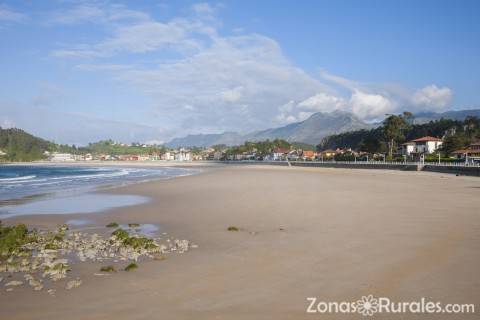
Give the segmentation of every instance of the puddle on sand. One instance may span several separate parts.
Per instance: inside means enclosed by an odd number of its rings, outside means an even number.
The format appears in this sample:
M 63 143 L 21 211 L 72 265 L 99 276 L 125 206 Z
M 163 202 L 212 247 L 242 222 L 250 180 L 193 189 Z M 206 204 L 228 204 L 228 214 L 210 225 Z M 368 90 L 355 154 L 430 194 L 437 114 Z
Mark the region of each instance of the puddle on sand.
M 68 197 L 56 197 L 48 199 L 11 206 L 6 206 L 0 207 L 0 219 L 17 216 L 30 215 L 55 214 L 90 213 L 103 211 L 114 208 L 142 204 L 148 202 L 149 198 L 141 196 L 135 195 L 96 194 L 90 194 L 89 193 Z
M 93 221 L 86 219 L 72 219 L 67 221 L 66 220 L 66 224 L 70 226 L 81 226 L 90 225 L 94 223 Z
M 123 224 L 118 227 L 141 235 L 152 237 L 155 236 L 158 232 L 159 228 L 157 225 L 153 224 L 141 224 L 138 226 L 131 226 Z

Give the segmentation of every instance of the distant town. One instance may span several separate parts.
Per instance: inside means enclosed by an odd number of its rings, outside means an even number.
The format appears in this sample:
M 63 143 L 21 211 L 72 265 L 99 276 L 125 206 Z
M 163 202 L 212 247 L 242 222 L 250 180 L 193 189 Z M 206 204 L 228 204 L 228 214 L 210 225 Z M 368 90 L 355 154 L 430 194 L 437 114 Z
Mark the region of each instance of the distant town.
M 255 148 L 250 151 L 234 153 L 226 146 L 219 146 L 194 151 L 185 148 L 175 149 L 159 152 L 114 155 L 110 154 L 78 154 L 54 152 L 45 152 L 47 159 L 53 162 L 92 161 L 198 161 L 206 160 L 227 161 L 386 161 L 386 154 L 382 153 L 371 154 L 367 152 L 355 151 L 350 148 L 343 149 L 339 148 L 320 151 L 297 149 L 290 146 L 282 147 L 275 147 L 267 154 L 261 153 Z M 471 143 L 468 148 L 454 151 L 448 159 L 442 158 L 439 152 L 443 143 L 441 138 L 425 136 L 404 143 L 399 146 L 395 155 L 400 155 L 404 161 L 423 161 L 427 158 L 432 162 L 449 160 L 459 162 L 480 163 L 480 141 Z M 288 144 L 287 141 L 279 141 L 284 144 Z M 152 146 L 144 145 L 146 149 Z
M 317 146 L 299 142 L 291 142 L 281 138 L 261 141 L 247 141 L 237 146 L 230 146 L 219 144 L 207 147 L 188 147 L 168 148 L 167 146 L 137 143 L 127 144 L 110 140 L 105 140 L 79 147 L 72 145 L 59 145 L 31 135 L 20 129 L 0 129 L 0 161 L 26 161 L 45 160 L 53 162 L 94 161 L 274 161 L 321 161 L 350 162 L 371 162 L 376 161 L 401 163 L 412 162 L 445 163 L 480 165 L 480 118 L 468 115 L 463 121 L 448 119 L 442 119 L 416 125 L 412 113 L 406 112 L 399 115 L 388 115 L 381 125 L 369 130 L 365 129 L 344 132 L 324 137 Z

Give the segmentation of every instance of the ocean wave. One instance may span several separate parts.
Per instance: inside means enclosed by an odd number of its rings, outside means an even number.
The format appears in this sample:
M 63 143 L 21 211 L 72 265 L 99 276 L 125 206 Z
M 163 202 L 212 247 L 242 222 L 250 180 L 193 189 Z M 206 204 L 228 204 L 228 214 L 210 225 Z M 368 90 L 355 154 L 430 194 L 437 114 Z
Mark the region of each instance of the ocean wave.
M 73 175 L 69 175 L 58 177 L 53 177 L 48 179 L 53 180 L 61 180 L 68 179 L 72 180 L 79 179 L 90 179 L 95 178 L 93 179 L 103 178 L 116 177 L 121 176 L 128 175 L 133 171 L 125 169 L 123 169 L 118 171 L 107 173 L 89 174 Z
M 22 181 L 34 179 L 37 176 L 35 175 L 30 175 L 26 176 L 10 178 L 0 178 L 0 183 L 4 182 L 8 183 L 11 182 Z
M 135 183 L 151 181 L 159 179 L 162 180 L 195 173 L 198 170 L 179 168 L 156 168 L 152 169 L 138 168 L 90 168 L 86 169 L 80 168 L 72 168 L 70 172 L 64 168 L 47 170 L 41 167 L 37 169 L 38 174 L 33 174 L 36 172 L 24 172 L 22 177 L 21 173 L 17 172 L 17 177 L 9 178 L 5 178 L 9 175 L 4 175 L 5 179 L 0 179 L 0 200 L 14 199 L 39 194 L 63 195 L 64 194 L 78 194 L 94 190 L 103 189 L 108 189 L 130 184 Z M 35 170 L 35 167 L 29 171 Z
M 52 182 L 36 183 L 32 183 L 28 185 L 30 186 L 35 186 L 50 185 L 64 183 L 59 181 L 58 181 L 54 181 Z

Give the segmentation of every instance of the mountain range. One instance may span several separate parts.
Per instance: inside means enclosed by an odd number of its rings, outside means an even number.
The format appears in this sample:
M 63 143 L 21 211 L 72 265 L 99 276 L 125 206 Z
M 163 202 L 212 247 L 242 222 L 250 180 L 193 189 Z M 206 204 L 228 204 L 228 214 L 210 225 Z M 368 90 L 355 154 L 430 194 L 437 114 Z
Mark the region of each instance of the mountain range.
M 415 123 L 418 124 L 426 123 L 430 121 L 439 120 L 442 118 L 455 120 L 462 121 L 468 116 L 474 116 L 480 118 L 480 109 L 472 109 L 470 110 L 465 110 L 447 111 L 442 113 L 428 112 L 423 112 L 415 114 Z
M 331 135 L 356 130 L 374 128 L 382 123 L 373 124 L 364 122 L 352 113 L 343 111 L 336 110 L 331 112 L 318 112 L 313 114 L 304 121 L 292 123 L 285 126 L 242 134 L 235 132 L 227 132 L 215 134 L 196 134 L 190 135 L 180 138 L 175 138 L 166 144 L 167 147 L 177 148 L 180 147 L 209 147 L 213 145 L 224 144 L 228 146 L 239 145 L 247 141 L 260 141 L 269 139 L 272 140 L 278 138 L 286 140 L 290 142 L 298 142 L 316 145 L 325 137 Z M 449 111 L 441 113 L 429 112 L 424 112 L 415 114 L 415 123 L 419 124 L 443 118 L 457 120 L 464 120 L 466 116 L 475 116 L 480 117 L 480 109 Z

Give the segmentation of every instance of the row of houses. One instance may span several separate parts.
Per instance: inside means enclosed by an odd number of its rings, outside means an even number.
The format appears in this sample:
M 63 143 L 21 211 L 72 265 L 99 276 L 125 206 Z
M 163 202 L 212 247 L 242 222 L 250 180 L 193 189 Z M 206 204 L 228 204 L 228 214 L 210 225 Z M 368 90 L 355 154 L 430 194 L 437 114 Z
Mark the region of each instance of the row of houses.
M 113 154 L 80 154 L 60 153 L 56 152 L 50 153 L 46 152 L 46 155 L 49 161 L 58 162 L 88 161 L 98 160 L 96 161 L 158 161 L 162 160 L 167 161 L 187 161 L 198 160 L 191 151 L 182 149 L 180 150 L 167 151 L 163 153 L 137 154 L 111 155 Z
M 275 148 L 271 154 L 265 157 L 265 160 L 272 161 L 279 161 L 283 160 L 296 161 L 303 161 L 326 160 L 334 159 L 333 158 L 338 155 L 348 155 L 354 157 L 360 157 L 368 155 L 364 152 L 357 152 L 349 148 L 344 149 L 338 148 L 334 150 L 332 149 L 328 149 L 323 151 L 317 152 L 310 150 L 291 150 L 283 148 Z
M 349 149 L 338 149 L 334 150 L 330 149 L 317 152 L 311 150 L 291 149 L 278 147 L 273 149 L 271 153 L 267 155 L 259 155 L 255 151 L 236 154 L 231 154 L 210 148 L 194 153 L 189 149 L 169 150 L 162 153 L 140 154 L 115 155 L 101 154 L 92 155 L 88 153 L 80 155 L 65 153 L 48 153 L 47 155 L 49 160 L 57 162 L 82 161 L 90 161 L 94 160 L 107 161 L 185 161 L 208 160 L 233 160 L 237 161 L 241 160 L 290 161 L 301 161 L 330 160 L 342 154 L 351 158 L 370 157 L 373 159 L 385 157 L 381 154 L 370 155 L 364 152 L 359 152 Z M 397 154 L 412 159 L 417 159 L 421 156 L 436 153 L 443 144 L 442 139 L 430 136 L 426 136 L 403 143 L 398 149 Z M 480 141 L 472 143 L 467 149 L 454 151 L 452 154 L 456 159 L 473 162 L 480 161 Z
M 300 161 L 329 160 L 341 155 L 349 156 L 351 158 L 368 157 L 368 154 L 364 152 L 358 152 L 351 149 L 329 149 L 318 152 L 310 150 L 295 150 L 277 147 L 273 149 L 271 153 L 263 157 L 259 157 L 255 152 L 244 153 L 231 155 L 223 155 L 219 153 L 207 159 L 212 160 L 224 159 L 229 160 L 254 160 L 277 161 L 283 161 L 287 160 L 292 161 Z M 434 153 L 439 149 L 443 142 L 442 139 L 427 136 L 404 143 L 400 146 L 398 153 L 402 155 L 414 157 L 423 154 L 429 154 Z M 384 158 L 383 154 L 369 155 L 374 158 Z
M 470 144 L 468 148 L 454 151 L 452 154 L 459 159 L 463 159 L 467 162 L 480 162 L 480 141 L 476 141 L 476 142 Z
M 420 138 L 402 144 L 401 148 L 401 152 L 403 155 L 410 156 L 429 154 L 437 152 L 443 144 L 443 140 L 439 138 L 427 136 Z M 459 150 L 454 151 L 450 154 L 455 158 L 460 160 L 464 160 L 468 162 L 480 162 L 480 141 L 476 141 L 472 143 L 466 148 Z
M 317 153 L 313 151 L 309 150 L 291 150 L 284 148 L 274 148 L 273 152 L 265 157 L 265 160 L 270 161 L 288 160 L 293 161 L 301 160 L 306 161 L 310 161 L 316 159 Z
M 360 152 L 349 149 L 328 149 L 320 152 L 316 152 L 309 150 L 293 150 L 286 148 L 275 148 L 271 153 L 261 158 L 254 152 L 223 156 L 227 160 L 254 160 L 277 161 L 302 161 L 329 160 L 340 157 L 347 160 L 361 158 L 374 160 L 375 159 L 385 159 L 385 154 L 369 154 L 365 152 Z M 403 156 L 405 160 L 420 160 L 422 156 L 437 153 L 443 144 L 443 140 L 439 138 L 429 136 L 425 136 L 404 143 L 399 147 L 396 153 L 397 156 Z M 452 156 L 458 160 L 472 162 L 480 162 L 480 142 L 474 142 L 467 148 L 463 150 L 453 151 Z

